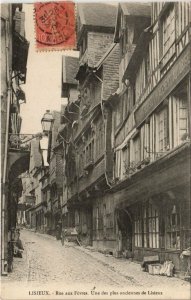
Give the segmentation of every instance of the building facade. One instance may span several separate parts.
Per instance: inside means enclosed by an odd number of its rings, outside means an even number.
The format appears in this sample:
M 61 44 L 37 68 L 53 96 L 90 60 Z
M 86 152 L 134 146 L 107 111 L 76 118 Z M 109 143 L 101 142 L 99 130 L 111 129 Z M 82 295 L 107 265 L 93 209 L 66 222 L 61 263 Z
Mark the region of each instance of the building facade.
M 116 200 L 116 212 L 118 216 L 119 244 L 119 251 L 127 250 L 136 260 L 142 260 L 144 256 L 158 254 L 161 261 L 172 260 L 176 271 L 185 270 L 185 266 L 180 258 L 180 253 L 190 246 L 190 130 L 190 76 L 189 7 L 189 3 L 151 3 L 151 26 L 144 29 L 140 36 L 121 77 L 122 85 L 126 86 L 125 92 L 122 97 L 118 96 L 119 101 L 114 111 L 114 123 L 118 120 L 124 120 L 115 131 L 115 167 L 114 171 L 116 184 L 112 189 Z M 127 104 L 127 118 L 123 118 L 124 113 L 123 102 Z M 123 34 L 118 42 L 123 42 Z M 120 30 L 123 25 L 118 25 Z M 121 14 L 123 19 L 122 9 Z
M 58 137 L 58 129 L 60 125 L 60 112 L 56 111 L 52 111 L 53 121 L 52 127 L 48 137 L 48 152 L 49 174 L 50 197 L 51 213 L 51 233 L 55 235 L 56 227 L 57 225 L 61 224 L 61 206 L 63 194 L 63 162 L 62 145 Z
M 11 244 L 13 237 L 12 232 L 16 225 L 16 212 L 18 200 L 21 194 L 22 188 L 21 180 L 18 177 L 20 174 L 28 169 L 29 159 L 29 150 L 23 142 L 20 132 L 21 126 L 20 105 L 26 101 L 24 93 L 20 85 L 26 82 L 26 68 L 29 44 L 25 38 L 25 32 L 24 28 L 25 14 L 22 10 L 22 4 L 2 4 L 1 7 L 1 171 L 1 182 L 2 186 L 1 193 L 1 210 L 2 214 L 1 223 L 1 235 L 2 239 L 1 246 L 1 274 L 6 275 L 7 271 L 12 271 L 13 263 L 13 250 Z
M 79 114 L 79 110 L 80 96 L 77 87 L 78 81 L 75 79 L 76 71 L 79 67 L 79 61 L 78 57 L 67 56 L 63 56 L 62 63 L 62 89 L 61 96 L 67 101 L 67 105 L 62 105 L 61 114 L 61 124 L 58 130 L 58 138 L 62 144 L 63 162 L 63 194 L 61 206 L 62 208 L 62 228 L 71 228 L 75 226 L 74 213 L 74 209 L 68 209 L 67 204 L 69 194 L 68 193 L 71 180 L 73 175 L 71 175 L 72 172 L 76 172 L 75 167 L 75 159 L 74 161 L 75 154 L 72 147 L 73 143 L 73 130 L 77 123 L 78 118 Z
M 99 204 L 95 203 L 103 195 L 103 191 L 107 189 L 112 172 L 112 164 L 108 164 L 111 157 L 111 141 L 109 137 L 112 129 L 111 124 L 111 110 L 105 104 L 110 92 L 114 92 L 118 85 L 118 70 L 116 66 L 118 59 L 118 46 L 113 45 L 113 38 L 116 12 L 116 8 L 112 6 L 103 4 L 92 4 L 94 9 L 86 4 L 78 4 L 78 49 L 80 50 L 79 65 L 75 78 L 77 79 L 78 83 L 79 96 L 76 110 L 77 116 L 73 121 L 72 128 L 72 139 L 68 146 L 68 156 L 66 157 L 67 171 L 66 175 L 67 179 L 67 189 L 68 194 L 67 201 L 67 208 L 70 213 L 72 221 L 71 225 L 75 226 L 77 230 L 82 243 L 92 245 L 97 238 L 101 239 L 96 233 L 96 208 Z M 113 76 L 113 81 L 109 81 L 109 76 Z M 110 53 L 113 59 L 107 59 Z M 107 73 L 110 69 L 110 74 Z
M 161 262 L 172 260 L 175 266 L 175 272 L 184 271 L 186 267 L 180 257 L 181 252 L 190 246 L 190 104 L 190 22 L 189 17 L 190 3 L 165 3 L 120 3 L 116 12 L 108 7 L 95 6 L 90 12 L 85 4 L 78 5 L 78 26 L 77 39 L 80 52 L 79 63 L 75 78 L 77 79 L 80 96 L 69 112 L 76 113 L 75 118 L 64 111 L 67 126 L 63 128 L 66 152 L 65 161 L 66 209 L 70 217 L 70 226 L 75 226 L 83 243 L 92 245 L 97 249 L 110 252 L 117 256 L 124 255 L 141 261 L 144 256 L 158 255 Z M 99 15 L 99 22 L 96 21 L 95 15 Z M 65 89 L 70 86 L 64 81 Z M 93 10 L 94 18 L 90 15 Z M 70 126 L 70 131 L 65 130 Z

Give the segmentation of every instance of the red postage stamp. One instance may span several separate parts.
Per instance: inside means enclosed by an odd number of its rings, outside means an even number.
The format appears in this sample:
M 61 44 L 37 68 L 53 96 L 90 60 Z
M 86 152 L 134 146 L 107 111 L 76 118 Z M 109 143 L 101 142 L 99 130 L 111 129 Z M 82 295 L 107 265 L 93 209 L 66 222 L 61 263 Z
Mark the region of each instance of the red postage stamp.
M 41 2 L 34 3 L 35 11 L 35 22 L 36 38 L 36 42 L 37 50 L 60 50 L 75 49 L 76 45 L 75 16 L 75 3 L 71 2 L 64 2 L 60 1 L 58 2 L 49 2 L 39 3 Z

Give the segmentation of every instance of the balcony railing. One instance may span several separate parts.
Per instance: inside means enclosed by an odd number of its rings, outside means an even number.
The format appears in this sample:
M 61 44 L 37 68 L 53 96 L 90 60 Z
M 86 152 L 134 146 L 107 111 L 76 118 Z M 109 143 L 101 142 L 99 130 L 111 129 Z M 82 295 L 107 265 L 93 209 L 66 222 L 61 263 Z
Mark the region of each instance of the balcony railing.
M 29 134 L 9 134 L 9 149 L 22 150 L 24 151 L 28 150 L 28 151 L 30 150 L 30 146 L 31 140 L 37 137 L 37 135 Z

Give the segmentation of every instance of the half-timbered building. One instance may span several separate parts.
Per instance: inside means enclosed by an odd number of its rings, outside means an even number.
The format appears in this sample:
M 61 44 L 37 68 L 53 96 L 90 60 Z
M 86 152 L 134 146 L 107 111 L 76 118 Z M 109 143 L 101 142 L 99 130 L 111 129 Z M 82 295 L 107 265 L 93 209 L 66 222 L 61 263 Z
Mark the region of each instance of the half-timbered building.
M 180 253 L 190 245 L 190 130 L 190 50 L 189 34 L 190 26 L 189 20 L 190 4 L 186 2 L 166 3 L 168 2 L 151 3 L 151 24 L 142 30 L 122 76 L 122 85 L 126 86 L 124 105 L 127 105 L 127 115 L 122 123 L 122 118 L 125 110 L 122 106 L 123 101 L 117 103 L 114 113 L 114 121 L 119 127 L 115 135 L 115 167 L 114 172 L 115 184 L 113 188 L 116 206 L 118 237 L 118 250 L 123 251 L 127 250 L 135 259 L 142 260 L 144 256 L 158 254 L 161 262 L 165 260 L 172 260 L 176 271 L 184 270 L 185 266 L 180 258 Z M 123 27 L 122 23 L 116 26 Z M 116 36 L 120 30 L 116 30 Z

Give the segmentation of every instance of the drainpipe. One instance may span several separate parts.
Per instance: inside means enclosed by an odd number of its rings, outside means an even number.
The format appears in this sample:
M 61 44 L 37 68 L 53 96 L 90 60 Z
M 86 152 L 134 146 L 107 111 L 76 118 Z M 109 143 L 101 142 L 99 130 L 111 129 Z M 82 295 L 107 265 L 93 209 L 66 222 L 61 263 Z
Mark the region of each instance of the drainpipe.
M 5 188 L 6 184 L 7 170 L 8 150 L 8 144 L 9 124 L 10 109 L 11 97 L 11 74 L 12 70 L 10 69 L 9 68 L 9 48 L 10 50 L 9 43 L 9 37 L 8 33 L 9 29 L 9 19 L 4 19 L 5 21 L 5 27 L 6 33 L 5 31 L 6 47 L 6 64 L 7 70 L 6 68 L 7 74 L 8 85 L 7 94 L 7 109 L 6 126 L 5 147 L 4 167 L 3 170 L 2 194 L 1 215 L 1 271 L 2 275 L 6 276 L 7 274 L 7 270 L 5 270 L 5 264 L 7 264 L 7 261 L 5 257 L 5 253 L 4 249 L 5 245 L 5 222 L 8 222 L 5 218 L 5 210 L 6 192 Z M 11 13 L 10 11 L 10 15 L 11 17 Z

